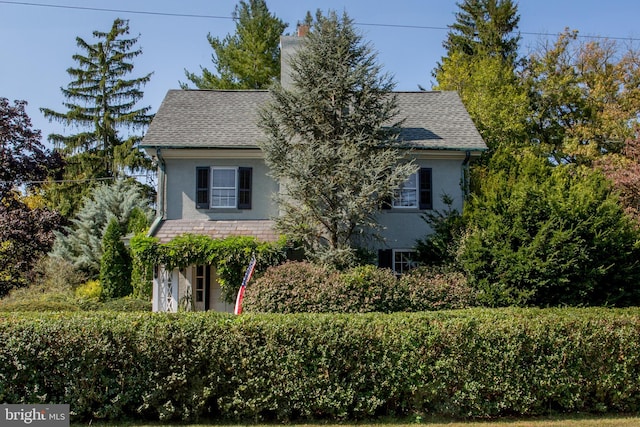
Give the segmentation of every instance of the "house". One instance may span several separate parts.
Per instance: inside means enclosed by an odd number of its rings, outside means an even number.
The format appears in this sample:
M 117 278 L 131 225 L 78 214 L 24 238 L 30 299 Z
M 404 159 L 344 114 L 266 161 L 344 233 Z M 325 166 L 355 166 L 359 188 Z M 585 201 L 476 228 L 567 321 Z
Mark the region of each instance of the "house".
M 273 229 L 273 218 L 279 213 L 272 196 L 279 190 L 279 185 L 270 177 L 257 142 L 265 137 L 257 124 L 259 108 L 270 98 L 269 92 L 261 90 L 169 90 L 143 139 L 143 147 L 158 163 L 158 213 L 150 233 L 164 243 L 183 233 L 202 234 L 217 238 L 239 235 L 254 236 L 263 241 L 276 241 L 280 235 Z M 486 147 L 456 92 L 415 92 L 396 92 L 401 118 L 405 119 L 401 137 L 412 149 L 411 154 L 420 168 L 407 182 L 390 207 L 379 212 L 379 221 L 383 228 L 384 243 L 377 247 L 381 266 L 390 267 L 400 274 L 411 265 L 411 256 L 416 238 L 425 235 L 428 227 L 420 215 L 427 210 L 445 208 L 440 199 L 442 193 L 451 196 L 457 209 L 461 210 L 467 186 L 467 169 L 471 159 L 480 155 Z M 233 311 L 233 307 L 221 301 L 214 268 L 207 266 L 193 266 L 183 270 L 165 271 L 160 265 L 154 277 L 153 292 L 153 311 L 176 311 L 180 299 L 190 295 L 193 310 Z M 286 59 L 298 43 L 294 36 L 282 38 L 283 84 L 286 84 Z

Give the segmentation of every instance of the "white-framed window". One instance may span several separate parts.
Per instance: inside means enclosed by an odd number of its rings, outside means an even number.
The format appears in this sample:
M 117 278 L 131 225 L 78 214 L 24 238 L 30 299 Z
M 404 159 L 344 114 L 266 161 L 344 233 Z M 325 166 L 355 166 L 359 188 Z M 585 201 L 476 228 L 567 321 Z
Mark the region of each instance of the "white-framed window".
M 412 173 L 409 177 L 395 192 L 393 202 L 393 207 L 398 208 L 418 208 L 418 177 L 417 173 Z
M 404 183 L 395 191 L 393 200 L 389 207 L 401 209 L 406 208 L 425 210 L 433 208 L 432 193 L 432 168 L 421 168 L 415 173 L 410 175 Z
M 237 168 L 232 168 L 212 167 L 211 194 L 211 208 L 236 208 L 237 204 Z
M 401 275 L 419 266 L 416 258 L 417 252 L 413 250 L 405 250 L 393 249 L 393 268 L 394 272 Z

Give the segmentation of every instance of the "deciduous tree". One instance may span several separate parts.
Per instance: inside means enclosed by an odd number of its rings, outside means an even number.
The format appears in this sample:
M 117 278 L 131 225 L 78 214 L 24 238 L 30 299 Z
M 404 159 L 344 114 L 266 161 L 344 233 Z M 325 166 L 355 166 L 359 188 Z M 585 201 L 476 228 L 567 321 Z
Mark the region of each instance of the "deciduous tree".
M 201 66 L 202 76 L 185 70 L 186 77 L 199 89 L 265 89 L 280 77 L 280 53 L 279 46 L 280 36 L 288 25 L 270 12 L 264 0 L 243 0 L 234 8 L 233 17 L 236 21 L 236 31 L 234 35 L 229 34 L 222 40 L 209 34 L 207 38 L 213 50 L 212 61 L 215 68 L 213 72 Z M 181 83 L 182 89 L 187 89 L 189 84 Z
M 45 149 L 41 141 L 40 131 L 33 129 L 30 119 L 25 111 L 26 101 L 16 101 L 13 105 L 5 98 L 0 98 L 0 298 L 14 287 L 28 285 L 35 262 L 50 250 L 54 237 L 53 232 L 60 226 L 62 219 L 59 214 L 41 206 L 30 206 L 21 192 L 32 194 L 37 191 L 41 181 L 54 174 L 63 165 L 60 156 Z
M 283 185 L 283 195 L 277 199 L 281 212 L 276 221 L 281 230 L 304 244 L 316 258 L 341 265 L 351 263 L 358 238 L 373 235 L 377 225 L 375 216 L 382 203 L 416 168 L 411 164 L 402 164 L 402 152 L 395 137 L 398 128 L 396 99 L 390 92 L 394 85 L 390 77 L 382 73 L 372 49 L 355 30 L 351 19 L 345 14 L 340 19 L 334 11 L 325 16 L 318 12 L 313 27 L 290 62 L 292 88 L 275 87 L 272 91 L 272 100 L 262 113 L 261 124 L 268 137 L 261 144 L 266 162 L 275 178 Z

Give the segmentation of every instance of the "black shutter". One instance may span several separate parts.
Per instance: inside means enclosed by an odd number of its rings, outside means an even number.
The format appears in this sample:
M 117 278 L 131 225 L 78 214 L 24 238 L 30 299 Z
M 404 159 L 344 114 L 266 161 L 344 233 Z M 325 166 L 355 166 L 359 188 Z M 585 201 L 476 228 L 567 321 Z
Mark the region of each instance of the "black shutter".
M 386 268 L 394 270 L 393 269 L 393 253 L 392 249 L 380 249 L 378 252 L 378 266 L 381 268 Z
M 432 193 L 432 170 L 429 168 L 421 168 L 419 171 L 419 209 L 424 210 L 431 209 L 433 208 Z
M 382 210 L 388 210 L 392 209 L 392 197 L 388 196 L 383 199 L 381 207 Z
M 196 167 L 196 209 L 208 209 L 210 206 L 210 167 Z
M 252 187 L 252 168 L 248 167 L 240 167 L 238 171 L 238 179 L 239 183 L 238 188 L 238 209 L 251 209 Z

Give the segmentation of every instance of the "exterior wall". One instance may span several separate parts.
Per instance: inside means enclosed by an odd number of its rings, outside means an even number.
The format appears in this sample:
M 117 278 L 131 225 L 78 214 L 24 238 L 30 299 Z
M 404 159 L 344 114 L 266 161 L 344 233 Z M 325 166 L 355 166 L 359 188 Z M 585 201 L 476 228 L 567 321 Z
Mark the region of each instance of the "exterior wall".
M 279 190 L 276 182 L 267 175 L 268 170 L 262 158 L 255 158 L 241 157 L 231 158 L 230 153 L 225 155 L 225 151 L 209 150 L 199 153 L 186 153 L 189 157 L 177 157 L 177 155 L 168 155 L 164 158 L 166 179 L 165 214 L 165 219 L 238 220 L 270 219 L 277 214 L 277 209 L 272 199 L 272 195 Z M 208 167 L 206 166 L 253 167 L 252 178 L 252 209 L 196 209 L 196 167 Z
M 383 229 L 381 233 L 385 243 L 376 243 L 376 249 L 381 248 L 404 249 L 409 250 L 415 247 L 416 240 L 431 232 L 429 225 L 422 218 L 423 211 L 416 208 L 394 208 L 380 212 L 378 218 L 379 222 Z M 433 210 L 443 210 L 447 207 L 442 201 L 442 195 L 445 194 L 453 198 L 452 208 L 462 211 L 463 203 L 462 175 L 463 171 L 462 164 L 465 156 L 461 154 L 458 158 L 449 158 L 415 159 L 418 166 L 432 169 L 432 188 Z

